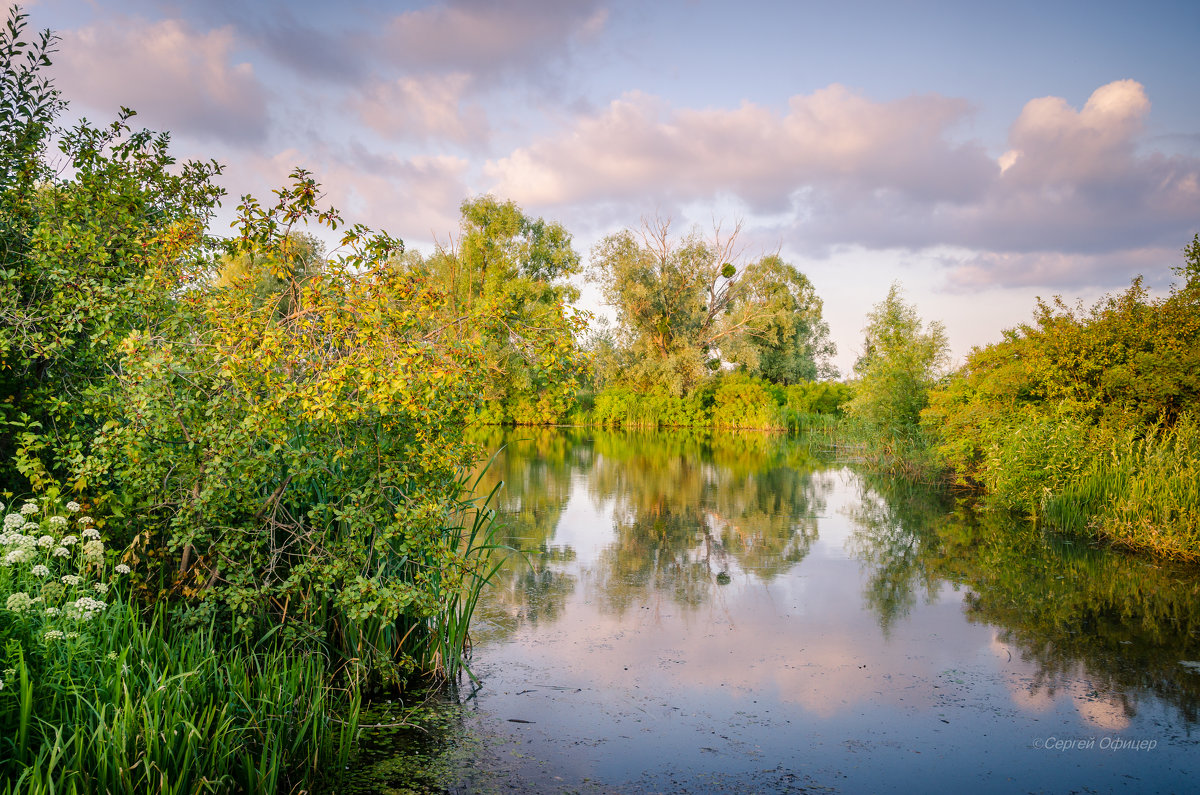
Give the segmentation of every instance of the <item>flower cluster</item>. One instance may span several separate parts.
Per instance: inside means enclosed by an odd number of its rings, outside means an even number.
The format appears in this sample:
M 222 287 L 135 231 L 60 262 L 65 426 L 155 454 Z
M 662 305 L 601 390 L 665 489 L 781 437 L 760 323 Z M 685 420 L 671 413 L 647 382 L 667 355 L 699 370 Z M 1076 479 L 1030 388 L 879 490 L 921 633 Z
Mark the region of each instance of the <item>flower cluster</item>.
M 129 565 L 117 564 L 106 582 L 106 546 L 91 516 L 79 515 L 82 506 L 72 501 L 63 506 L 55 499 L 25 500 L 19 508 L 6 514 L 0 527 L 0 595 L 4 609 L 16 615 L 34 638 L 46 644 L 79 639 L 79 625 L 103 613 L 109 607 L 105 599 L 119 578 L 130 573 Z M 0 502 L 0 515 L 7 507 Z

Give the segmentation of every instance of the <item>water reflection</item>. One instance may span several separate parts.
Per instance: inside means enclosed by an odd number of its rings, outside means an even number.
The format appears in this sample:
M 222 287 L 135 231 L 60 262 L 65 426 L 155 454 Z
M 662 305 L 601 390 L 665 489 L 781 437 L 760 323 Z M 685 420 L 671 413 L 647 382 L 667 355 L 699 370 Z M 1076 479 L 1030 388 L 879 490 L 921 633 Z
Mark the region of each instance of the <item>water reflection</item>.
M 1182 674 L 1181 662 L 1196 658 L 1200 639 L 1200 582 L 1195 569 L 1124 556 L 1081 542 L 1049 535 L 1028 524 L 1015 524 L 996 514 L 977 514 L 929 491 L 880 478 L 864 478 L 859 502 L 847 512 L 855 523 L 850 546 L 870 571 L 863 600 L 875 610 L 883 632 L 909 611 L 920 595 L 930 600 L 943 580 L 965 587 L 964 608 L 967 620 L 998 627 L 997 653 L 1016 653 L 1036 668 L 1017 699 L 1032 709 L 1068 692 L 1092 725 L 1112 729 L 1125 728 L 1147 692 L 1177 707 L 1186 723 L 1195 723 L 1200 699 L 1200 676 Z
M 500 499 L 507 543 L 516 549 L 476 610 L 474 670 L 484 682 L 468 706 L 475 731 L 514 745 L 531 764 L 511 773 L 521 789 L 535 791 L 711 791 L 718 780 L 730 791 L 788 791 L 800 787 L 896 792 L 908 780 L 936 780 L 950 790 L 1109 790 L 1119 785 L 1143 791 L 1186 790 L 1200 693 L 1200 675 L 1180 663 L 1200 660 L 1200 579 L 1198 572 L 1124 557 L 973 512 L 943 495 L 851 471 L 806 441 L 766 435 L 719 436 L 522 429 L 484 432 L 482 443 L 500 451 L 480 478 L 484 489 L 504 481 Z M 1098 732 L 1157 742 L 1155 756 L 1053 757 L 1036 744 L 1046 738 L 1099 737 Z M 489 759 L 509 759 L 503 743 Z
M 584 484 L 594 513 L 610 516 L 611 536 L 595 556 L 586 560 L 588 574 L 595 579 L 604 608 L 619 615 L 651 595 L 666 595 L 680 606 L 694 608 L 713 598 L 716 589 L 743 575 L 767 583 L 803 560 L 817 536 L 817 516 L 825 510 L 824 497 L 833 482 L 819 473 L 828 466 L 829 456 L 800 440 L 761 434 L 709 436 L 692 432 L 659 433 L 627 432 L 590 433 L 580 430 L 521 429 L 504 434 L 496 429 L 480 434 L 479 443 L 499 451 L 479 478 L 483 490 L 504 481 L 498 504 L 504 524 L 503 540 L 518 551 L 496 581 L 507 614 L 533 621 L 556 614 L 577 583 L 578 573 L 558 564 L 576 560 L 578 551 L 555 536 L 575 484 Z

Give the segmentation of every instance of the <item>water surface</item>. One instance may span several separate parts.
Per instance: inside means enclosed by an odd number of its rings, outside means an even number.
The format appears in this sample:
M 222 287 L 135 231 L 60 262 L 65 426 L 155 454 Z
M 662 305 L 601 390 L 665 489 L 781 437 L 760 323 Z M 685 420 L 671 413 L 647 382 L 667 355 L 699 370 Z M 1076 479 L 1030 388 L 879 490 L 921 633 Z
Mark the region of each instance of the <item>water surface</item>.
M 483 478 L 485 486 L 504 480 L 500 505 L 506 541 L 524 554 L 512 557 L 476 610 L 472 667 L 481 684 L 465 683 L 434 728 L 417 735 L 376 737 L 363 773 L 377 791 L 707 792 L 1078 791 L 1182 792 L 1192 789 L 1200 764 L 1196 730 L 1200 688 L 1200 581 L 1194 569 L 1165 566 L 1048 536 L 1024 524 L 971 512 L 946 498 L 884 479 L 865 478 L 806 440 L 754 434 L 705 438 L 690 434 L 519 429 L 486 437 L 490 449 L 502 449 Z M 398 748 L 411 748 L 420 745 L 420 769 L 387 757 Z

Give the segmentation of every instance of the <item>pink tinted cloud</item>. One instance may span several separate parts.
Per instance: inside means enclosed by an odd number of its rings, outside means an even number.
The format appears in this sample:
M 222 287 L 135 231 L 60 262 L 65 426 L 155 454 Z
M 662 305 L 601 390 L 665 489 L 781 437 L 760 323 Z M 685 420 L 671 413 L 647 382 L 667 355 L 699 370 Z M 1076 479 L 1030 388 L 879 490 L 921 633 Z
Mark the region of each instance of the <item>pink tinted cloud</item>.
M 181 20 L 169 19 L 152 22 L 135 18 L 120 18 L 64 32 L 61 53 L 55 62 L 56 80 L 68 99 L 113 115 L 121 105 L 140 111 L 149 126 L 236 143 L 258 142 L 266 138 L 268 94 L 249 63 L 237 62 L 234 56 L 235 37 L 231 27 L 198 32 Z
M 978 143 L 955 140 L 954 130 L 971 112 L 965 101 L 931 94 L 878 103 L 837 85 L 791 99 L 785 113 L 748 103 L 732 109 L 680 110 L 653 96 L 630 92 L 600 111 L 577 119 L 569 128 L 485 164 L 495 192 L 534 205 L 588 206 L 618 201 L 648 203 L 703 201 L 733 194 L 754 210 L 784 215 L 779 234 L 797 249 L 818 255 L 840 245 L 919 251 L 939 246 L 958 246 L 983 253 L 972 262 L 953 266 L 949 284 L 959 291 L 994 283 L 1037 284 L 1101 284 L 1144 263 L 1143 252 L 1173 250 L 1191 237 L 1200 218 L 1200 158 L 1143 151 L 1143 128 L 1151 105 L 1142 85 L 1126 79 L 1099 87 L 1080 110 L 1055 97 L 1030 100 L 1010 128 L 1007 152 L 995 159 Z
M 597 0 L 517 0 L 513 2 L 495 3 L 478 0 L 452 0 L 446 3 L 404 12 L 392 18 L 381 36 L 387 47 L 383 55 L 395 63 L 419 68 L 478 71 L 527 66 L 544 62 L 549 54 L 562 53 L 574 38 L 594 36 L 604 27 L 608 15 Z
M 387 138 L 420 140 L 443 139 L 467 146 L 479 146 L 488 138 L 488 120 L 481 106 L 467 100 L 466 95 L 472 87 L 473 79 L 465 72 L 444 75 L 410 76 L 386 82 L 377 81 L 347 103 L 366 125 Z
M 1126 282 L 1139 273 L 1153 278 L 1168 273 L 1170 268 L 1182 263 L 1179 248 L 1151 247 L 1094 254 L 1083 254 L 1051 251 L 1029 252 L 984 252 L 961 259 L 947 259 L 946 286 L 950 292 L 969 293 L 993 287 L 1072 287 L 1082 285 L 1109 285 Z
M 955 199 L 979 195 L 993 166 L 978 145 L 952 143 L 946 132 L 965 118 L 970 109 L 964 101 L 935 95 L 915 96 L 887 103 L 875 103 L 835 84 L 810 95 L 792 97 L 784 114 L 749 102 L 735 109 L 673 109 L 660 99 L 638 92 L 628 93 L 597 114 L 582 118 L 561 136 L 538 141 L 486 166 L 498 192 L 538 204 L 647 196 L 690 199 L 731 191 L 760 209 L 777 209 L 787 203 L 794 192 L 809 185 L 855 191 L 889 188 L 924 197 Z

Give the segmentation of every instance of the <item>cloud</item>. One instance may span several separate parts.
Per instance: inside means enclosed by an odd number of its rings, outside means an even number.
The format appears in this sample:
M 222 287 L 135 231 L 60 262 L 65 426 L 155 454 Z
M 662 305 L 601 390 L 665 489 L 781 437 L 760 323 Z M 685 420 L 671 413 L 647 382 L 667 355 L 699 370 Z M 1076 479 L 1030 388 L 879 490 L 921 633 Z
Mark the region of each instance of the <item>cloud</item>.
M 887 103 L 874 103 L 841 86 L 835 85 L 806 96 L 794 96 L 783 114 L 748 102 L 735 109 L 674 109 L 656 97 L 637 92 L 628 93 L 597 114 L 583 117 L 559 138 L 546 138 L 485 166 L 499 193 L 534 203 L 579 202 L 648 196 L 690 201 L 731 191 L 761 212 L 784 208 L 798 190 L 817 184 L 834 193 L 894 190 L 921 201 L 961 200 L 981 194 L 993 166 L 979 145 L 950 143 L 946 132 L 965 118 L 970 108 L 964 101 L 935 95 L 915 96 Z
M 605 26 L 607 15 L 597 0 L 521 0 L 499 4 L 483 0 L 453 0 L 404 13 L 391 18 L 381 37 L 386 46 L 385 57 L 400 66 L 425 70 L 468 71 L 477 74 L 498 69 L 521 68 L 542 64 L 565 51 L 575 38 L 595 36 Z
M 968 293 L 995 287 L 1044 287 L 1060 288 L 1093 285 L 1109 286 L 1129 281 L 1134 275 L 1163 276 L 1180 261 L 1179 248 L 1148 247 L 1140 249 L 1124 249 L 1096 255 L 1050 251 L 1030 252 L 981 252 L 967 257 L 942 259 L 946 269 L 946 287 L 950 292 Z
M 467 102 L 464 98 L 472 83 L 472 78 L 464 73 L 425 77 L 405 77 L 389 82 L 378 82 L 347 102 L 366 125 L 388 138 L 420 140 L 434 138 L 447 139 L 456 143 L 473 146 L 481 145 L 488 137 L 487 116 L 480 105 Z
M 62 52 L 55 64 L 57 81 L 67 99 L 113 114 L 122 105 L 138 110 L 149 126 L 235 143 L 255 143 L 265 139 L 268 125 L 267 94 L 250 63 L 234 62 L 235 37 L 231 27 L 202 31 L 193 30 L 187 23 L 172 19 L 149 22 L 141 19 L 125 18 L 111 20 L 63 33 Z
M 747 102 L 734 109 L 680 109 L 646 93 L 628 93 L 599 111 L 578 117 L 567 128 L 484 165 L 495 192 L 532 205 L 586 206 L 630 201 L 649 206 L 739 198 L 753 214 L 770 217 L 789 248 L 820 257 L 841 246 L 922 251 L 948 246 L 981 252 L 974 260 L 952 264 L 948 284 L 960 291 L 998 283 L 1073 285 L 1123 282 L 1152 255 L 1179 246 L 1195 231 L 1200 214 L 1200 158 L 1144 150 L 1143 131 L 1151 103 L 1139 82 L 1122 80 L 1099 87 L 1079 111 L 1054 96 L 1029 101 L 1011 127 L 1005 151 L 995 158 L 978 142 L 956 140 L 955 129 L 971 115 L 966 101 L 931 94 L 878 103 L 839 85 L 791 98 L 784 113 Z

